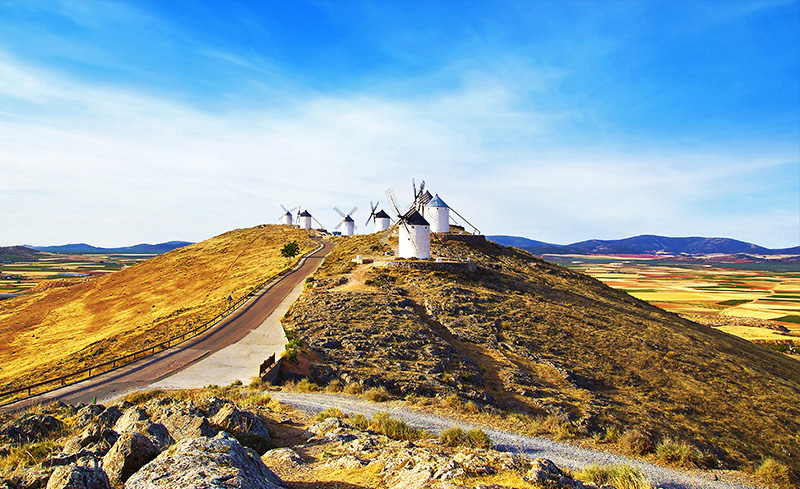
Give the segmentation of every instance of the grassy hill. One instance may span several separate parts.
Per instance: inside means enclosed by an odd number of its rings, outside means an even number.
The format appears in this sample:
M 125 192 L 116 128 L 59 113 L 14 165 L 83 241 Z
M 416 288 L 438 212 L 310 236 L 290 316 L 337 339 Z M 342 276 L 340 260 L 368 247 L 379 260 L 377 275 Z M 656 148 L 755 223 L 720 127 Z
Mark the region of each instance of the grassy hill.
M 50 378 L 155 344 L 213 318 L 228 307 L 229 296 L 236 300 L 252 291 L 255 286 L 276 275 L 289 264 L 279 251 L 288 241 L 297 240 L 303 254 L 315 247 L 307 231 L 281 226 L 260 226 L 254 228 L 234 230 L 202 242 L 177 249 L 115 273 L 63 288 L 52 288 L 37 293 L 0 302 L 0 389 L 6 389 Z
M 454 241 L 432 244 L 432 256 L 477 262 L 477 272 L 388 269 L 352 263 L 354 255 L 381 257 L 385 248 L 374 235 L 338 239 L 340 244 L 326 259 L 305 293 L 287 314 L 283 326 L 303 344 L 294 371 L 305 372 L 318 383 L 359 383 L 366 387 L 383 386 L 394 394 L 414 398 L 454 398 L 471 402 L 472 409 L 518 420 L 526 428 L 545 422 L 555 426 L 556 437 L 620 441 L 629 452 L 644 454 L 664 448 L 687 452 L 693 464 L 736 466 L 756 464 L 768 455 L 800 470 L 800 362 L 735 337 L 683 319 L 609 287 L 587 276 L 535 258 L 526 252 L 488 242 L 465 243 Z

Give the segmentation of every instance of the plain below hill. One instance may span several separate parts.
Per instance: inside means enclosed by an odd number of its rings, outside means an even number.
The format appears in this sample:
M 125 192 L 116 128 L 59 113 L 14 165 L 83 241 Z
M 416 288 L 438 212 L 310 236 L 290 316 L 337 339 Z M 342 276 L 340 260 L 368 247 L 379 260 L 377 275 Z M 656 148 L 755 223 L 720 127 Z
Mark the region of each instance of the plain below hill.
M 39 251 L 52 253 L 75 254 L 160 254 L 192 244 L 191 242 L 179 241 L 170 241 L 157 244 L 148 244 L 144 243 L 126 247 L 107 248 L 97 247 L 84 243 L 69 244 L 53 246 L 27 246 Z
M 0 390 L 6 390 L 52 378 L 154 345 L 204 323 L 228 308 L 230 303 L 250 293 L 260 284 L 275 276 L 299 258 L 289 260 L 281 255 L 281 248 L 291 241 L 298 241 L 301 254 L 316 248 L 307 231 L 283 226 L 261 226 L 231 231 L 199 243 L 185 246 L 149 259 L 121 271 L 64 287 L 48 289 L 37 293 L 4 300 L 0 304 Z
M 477 265 L 477 271 L 439 269 L 411 260 L 407 266 L 423 268 L 398 269 L 353 263 L 353 257 L 382 259 L 387 247 L 374 235 L 338 239 L 339 244 L 316 272 L 307 289 L 282 321 L 297 349 L 289 349 L 299 363 L 283 362 L 289 373 L 304 374 L 321 385 L 358 383 L 366 387 L 383 386 L 395 395 L 434 400 L 455 396 L 482 411 L 513 420 L 528 415 L 522 429 L 540 425 L 545 418 L 555 437 L 612 440 L 612 433 L 623 433 L 630 452 L 653 453 L 660 444 L 667 447 L 683 446 L 696 464 L 741 467 L 772 457 L 800 469 L 800 365 L 793 359 L 647 304 L 588 276 L 536 258 L 526 252 L 485 241 L 463 242 L 441 238 L 432 242 L 432 256 Z
M 752 254 L 757 255 L 800 254 L 800 247 L 780 249 L 770 249 L 754 244 L 728 238 L 706 237 L 669 237 L 653 235 L 642 235 L 616 240 L 588 240 L 565 245 L 550 244 L 519 237 L 518 236 L 487 236 L 487 238 L 502 245 L 514 246 L 525 250 L 537 255 L 546 254 L 608 254 L 612 255 L 635 254 L 651 254 L 664 253 L 697 255 L 718 254 Z

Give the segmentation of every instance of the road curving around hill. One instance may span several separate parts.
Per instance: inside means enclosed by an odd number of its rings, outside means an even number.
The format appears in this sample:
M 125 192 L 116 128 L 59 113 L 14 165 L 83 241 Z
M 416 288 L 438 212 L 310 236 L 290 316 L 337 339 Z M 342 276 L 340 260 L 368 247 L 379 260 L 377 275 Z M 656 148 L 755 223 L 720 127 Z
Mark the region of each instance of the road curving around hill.
M 315 271 L 335 245 L 328 241 L 320 241 L 320 247 L 302 259 L 295 268 L 255 293 L 252 299 L 206 332 L 170 348 L 137 360 L 121 367 L 64 387 L 3 406 L 3 410 L 15 410 L 43 402 L 58 400 L 68 403 L 103 401 L 115 399 L 131 391 L 142 390 L 187 368 L 242 340 L 268 320 L 289 294 L 304 282 L 305 278 Z M 258 366 L 270 353 L 254 362 L 251 378 L 257 375 Z
M 546 438 L 527 436 L 494 428 L 468 423 L 458 419 L 419 411 L 410 408 L 400 401 L 381 403 L 370 402 L 360 398 L 336 394 L 273 392 L 272 397 L 303 412 L 315 414 L 329 408 L 338 408 L 347 413 L 360 413 L 370 417 L 379 412 L 387 412 L 394 418 L 405 422 L 415 427 L 425 429 L 433 433 L 439 433 L 449 427 L 457 426 L 463 429 L 480 428 L 491 438 L 494 449 L 523 455 L 530 458 L 545 458 L 553 461 L 556 465 L 578 470 L 589 465 L 612 465 L 625 464 L 639 468 L 649 477 L 654 486 L 666 489 L 752 489 L 752 486 L 724 479 L 724 474 L 701 471 L 681 471 L 606 452 L 588 449 L 567 443 L 557 442 Z

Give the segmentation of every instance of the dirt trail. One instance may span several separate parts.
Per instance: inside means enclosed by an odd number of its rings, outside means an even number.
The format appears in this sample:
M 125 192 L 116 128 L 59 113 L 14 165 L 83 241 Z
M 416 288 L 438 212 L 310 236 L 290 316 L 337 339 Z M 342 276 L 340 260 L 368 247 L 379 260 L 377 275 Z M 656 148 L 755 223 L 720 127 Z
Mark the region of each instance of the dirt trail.
M 553 441 L 545 438 L 526 436 L 493 428 L 467 423 L 455 418 L 414 411 L 401 402 L 374 403 L 359 398 L 335 394 L 275 392 L 271 395 L 281 402 L 292 406 L 302 411 L 314 414 L 332 407 L 338 408 L 347 413 L 361 413 L 370 417 L 379 412 L 388 412 L 393 417 L 414 426 L 436 433 L 453 426 L 458 426 L 464 429 L 479 428 L 485 431 L 493 441 L 493 449 L 522 454 L 531 458 L 548 458 L 558 465 L 574 469 L 580 469 L 590 464 L 606 465 L 625 464 L 637 467 L 647 474 L 655 486 L 667 489 L 750 489 L 752 487 L 735 482 L 723 480 L 714 480 L 718 475 L 700 471 L 688 472 L 660 466 L 605 452 L 587 449 L 566 443 Z

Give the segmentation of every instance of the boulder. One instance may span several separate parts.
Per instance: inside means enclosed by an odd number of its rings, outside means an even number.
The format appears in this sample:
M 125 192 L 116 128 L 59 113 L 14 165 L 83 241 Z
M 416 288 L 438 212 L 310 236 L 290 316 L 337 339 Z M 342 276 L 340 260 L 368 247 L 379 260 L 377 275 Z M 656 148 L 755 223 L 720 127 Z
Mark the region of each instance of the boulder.
M 167 429 L 163 424 L 152 422 L 147 416 L 145 412 L 137 407 L 130 407 L 125 410 L 114 426 L 114 430 L 119 433 L 140 433 L 146 436 L 162 451 L 175 442 Z
M 160 452 L 159 448 L 146 436 L 137 432 L 123 433 L 103 458 L 103 468 L 113 486 L 120 486 L 132 475 L 147 463 L 154 459 Z
M 225 404 L 218 411 L 210 421 L 212 426 L 218 430 L 222 430 L 235 437 L 242 444 L 255 450 L 261 454 L 265 453 L 269 448 L 270 436 L 267 426 L 256 416 L 251 412 L 240 410 L 232 404 Z
M 70 438 L 64 445 L 63 452 L 67 454 L 76 454 L 84 450 L 91 452 L 96 455 L 102 457 L 111 447 L 116 441 L 118 437 L 117 432 L 104 427 L 97 423 L 92 423 L 87 426 L 78 434 Z
M 156 423 L 160 423 L 164 425 L 173 439 L 178 441 L 190 438 L 214 436 L 215 432 L 204 415 L 190 404 L 167 397 L 149 401 L 146 406 L 147 411 L 151 413 L 151 420 Z
M 64 423 L 50 415 L 31 414 L 33 415 L 28 415 L 17 421 L 11 421 L 0 429 L 0 438 L 1 438 L 13 444 L 22 444 L 41 440 L 47 437 L 51 433 L 60 430 L 64 427 Z
M 161 488 L 202 489 L 224 488 L 229 489 L 285 489 L 284 484 L 279 477 L 266 467 L 254 451 L 244 447 L 224 431 L 212 438 L 202 437 L 182 440 L 147 464 L 129 478 L 125 484 L 125 489 L 157 489 Z
M 53 472 L 47 484 L 46 489 L 111 489 L 108 478 L 101 468 L 76 465 L 57 467 Z
M 307 463 L 291 448 L 277 448 L 268 451 L 262 455 L 261 460 L 269 467 L 281 466 L 296 469 Z

